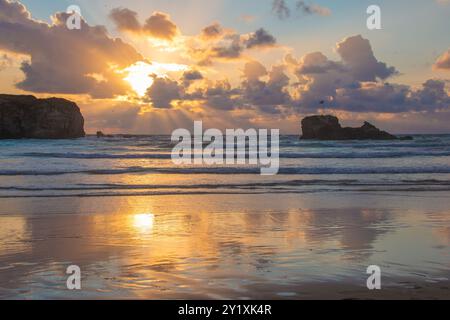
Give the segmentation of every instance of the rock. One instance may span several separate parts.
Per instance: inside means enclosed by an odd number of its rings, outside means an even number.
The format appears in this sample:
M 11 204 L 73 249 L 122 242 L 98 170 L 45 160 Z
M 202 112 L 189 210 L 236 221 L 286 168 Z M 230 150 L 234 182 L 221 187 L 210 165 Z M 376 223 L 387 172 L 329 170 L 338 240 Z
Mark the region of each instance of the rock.
M 99 138 L 114 138 L 114 136 L 112 135 L 107 135 L 105 134 L 101 131 L 97 131 L 96 135 L 98 139 Z
M 307 140 L 315 139 L 318 140 L 394 140 L 398 139 L 397 137 L 379 129 L 366 121 L 363 126 L 359 128 L 344 128 L 341 126 L 337 117 L 327 115 L 325 116 L 313 116 L 303 119 L 302 124 L 302 130 L 303 132 L 302 139 Z
M 19 139 L 23 138 L 44 139 L 67 139 L 84 137 L 84 119 L 77 105 L 73 102 L 60 98 L 38 99 L 36 97 L 28 95 L 6 95 L 0 94 L 0 139 Z

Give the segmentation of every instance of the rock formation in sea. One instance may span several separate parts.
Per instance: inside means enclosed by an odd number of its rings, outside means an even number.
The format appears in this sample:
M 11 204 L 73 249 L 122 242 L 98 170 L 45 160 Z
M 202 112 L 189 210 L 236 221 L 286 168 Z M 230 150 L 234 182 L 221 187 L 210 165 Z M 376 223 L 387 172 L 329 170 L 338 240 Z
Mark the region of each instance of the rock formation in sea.
M 301 138 L 305 140 L 313 140 L 311 139 L 320 140 L 394 140 L 398 139 L 397 137 L 379 129 L 366 121 L 363 126 L 359 128 L 342 127 L 339 122 L 339 118 L 328 115 L 317 115 L 304 118 L 302 121 L 302 128 L 303 134 Z
M 59 98 L 39 99 L 30 95 L 6 95 L 0 94 L 0 139 L 20 139 L 24 138 L 41 139 L 68 139 L 85 137 L 84 124 L 84 119 L 78 106 L 73 102 Z

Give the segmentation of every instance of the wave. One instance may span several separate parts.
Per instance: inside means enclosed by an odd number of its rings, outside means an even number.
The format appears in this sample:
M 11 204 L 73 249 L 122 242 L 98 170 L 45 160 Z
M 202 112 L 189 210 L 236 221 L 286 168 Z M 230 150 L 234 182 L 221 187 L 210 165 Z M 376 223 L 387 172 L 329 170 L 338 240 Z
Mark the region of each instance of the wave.
M 417 187 L 432 186 L 450 186 L 450 180 L 435 180 L 431 179 L 419 180 L 405 180 L 377 182 L 370 182 L 353 179 L 344 179 L 330 180 L 313 179 L 309 180 L 300 180 L 272 181 L 260 183 L 234 183 L 212 184 L 174 185 L 162 185 L 156 184 L 152 185 L 146 184 L 80 184 L 65 187 L 41 186 L 0 186 L 0 190 L 7 191 L 85 191 L 108 190 L 142 190 L 165 189 L 242 189 L 246 189 L 250 190 L 254 189 L 280 187 L 325 186 L 367 187 L 394 187 L 413 186 Z
M 129 167 L 125 168 L 102 169 L 49 171 L 41 170 L 0 170 L 0 176 L 46 176 L 75 174 L 98 175 L 142 174 L 215 174 L 219 175 L 238 174 L 260 174 L 262 170 L 258 167 L 212 167 L 166 168 Z M 351 174 L 445 174 L 450 173 L 450 166 L 435 166 L 433 167 L 399 167 L 349 168 L 335 168 L 325 167 L 321 168 L 313 167 L 284 167 L 280 168 L 278 174 L 283 175 L 301 174 L 324 175 Z
M 408 187 L 404 188 L 384 188 L 380 189 L 366 188 L 355 188 L 351 189 L 337 188 L 327 188 L 303 190 L 293 189 L 243 190 L 239 189 L 235 190 L 172 190 L 155 191 L 133 192 L 109 192 L 86 193 L 62 194 L 16 194 L 4 195 L 0 194 L 0 198 L 71 198 L 78 197 L 83 198 L 92 197 L 96 197 L 149 196 L 185 195 L 221 195 L 264 194 L 303 194 L 312 193 L 335 192 L 350 192 L 354 193 L 367 192 L 430 192 L 446 192 L 450 191 L 450 187 L 431 188 L 419 188 Z
M 283 152 L 279 154 L 279 158 L 292 159 L 374 159 L 395 158 L 418 157 L 443 157 L 450 156 L 450 151 L 438 151 L 424 150 L 415 152 L 407 151 L 395 151 L 373 152 L 358 153 L 356 152 L 339 152 L 329 153 L 331 152 L 310 153 Z M 125 159 L 157 159 L 166 160 L 171 159 L 171 153 L 158 153 L 136 154 L 115 154 L 83 153 L 48 153 L 30 152 L 32 153 L 13 154 L 14 157 L 47 158 L 72 159 Z
M 19 157 L 44 158 L 50 158 L 73 159 L 171 159 L 171 154 L 158 153 L 146 154 L 109 154 L 87 153 L 48 153 L 30 152 L 32 153 L 15 154 L 12 156 Z

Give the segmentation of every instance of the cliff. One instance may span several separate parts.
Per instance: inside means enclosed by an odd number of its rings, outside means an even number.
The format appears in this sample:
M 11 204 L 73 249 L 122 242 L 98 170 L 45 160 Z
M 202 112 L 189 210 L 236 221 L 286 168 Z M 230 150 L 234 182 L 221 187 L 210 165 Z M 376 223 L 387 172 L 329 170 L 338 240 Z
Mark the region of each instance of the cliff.
M 73 102 L 63 99 L 58 98 L 38 99 L 34 96 L 20 95 L 0 95 L 0 139 L 20 139 L 24 138 L 37 139 L 67 139 L 84 137 L 84 119 L 77 105 Z

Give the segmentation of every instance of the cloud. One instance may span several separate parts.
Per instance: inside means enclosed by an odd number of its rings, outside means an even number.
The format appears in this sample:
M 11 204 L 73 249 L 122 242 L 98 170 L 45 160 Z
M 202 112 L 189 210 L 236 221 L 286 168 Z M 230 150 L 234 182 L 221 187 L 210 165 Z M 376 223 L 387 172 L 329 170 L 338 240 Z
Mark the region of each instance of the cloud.
M 284 66 L 274 66 L 268 74 L 268 81 L 263 81 L 259 79 L 266 74 L 265 70 L 257 68 L 256 64 L 252 63 L 251 67 L 248 63 L 245 70 L 246 80 L 241 83 L 243 95 L 243 102 L 248 105 L 258 107 L 260 111 L 267 113 L 278 113 L 281 111 L 277 108 L 284 106 L 289 106 L 291 103 L 291 98 L 289 92 L 288 93 L 289 78 L 284 72 Z
M 185 72 L 184 71 L 182 78 L 182 82 L 184 87 L 188 87 L 194 82 L 198 80 L 202 80 L 204 78 L 201 72 L 200 72 L 196 70 L 190 70 Z
M 207 26 L 197 35 L 178 38 L 168 46 L 184 45 L 181 58 L 184 63 L 199 64 L 170 72 L 165 71 L 153 76 L 153 85 L 148 89 L 144 98 L 128 96 L 134 103 L 123 104 L 123 109 L 110 114 L 99 106 L 99 110 L 85 110 L 88 115 L 93 115 L 90 122 L 93 126 L 124 129 L 143 125 L 143 113 L 158 114 L 163 120 L 169 114 L 204 116 L 211 119 L 211 115 L 237 122 L 258 123 L 265 118 L 268 123 L 315 112 L 325 112 L 351 114 L 380 114 L 385 115 L 400 114 L 404 117 L 414 114 L 446 115 L 447 120 L 450 113 L 450 99 L 445 80 L 431 79 L 416 87 L 392 82 L 398 70 L 377 58 L 370 42 L 359 35 L 346 38 L 336 44 L 337 58 L 333 59 L 320 52 L 312 52 L 298 58 L 289 53 L 283 61 L 273 65 L 264 64 L 251 57 L 255 49 L 276 47 L 277 39 L 263 28 L 244 35 L 223 27 L 217 22 Z M 0 52 L 5 51 L 7 55 L 0 56 L 0 69 L 8 65 L 9 58 L 14 56 L 14 66 L 26 56 L 20 67 L 25 79 L 16 85 L 19 89 L 40 93 L 71 94 L 88 94 L 95 98 L 108 98 L 91 104 L 93 109 L 107 100 L 114 105 L 113 97 L 129 93 L 131 88 L 123 78 L 127 73 L 119 72 L 143 62 L 150 65 L 133 47 L 119 39 L 111 38 L 103 26 L 90 26 L 83 19 L 81 30 L 68 30 L 65 25 L 68 15 L 64 13 L 55 13 L 50 24 L 33 19 L 25 7 L 18 2 L 0 0 Z M 179 30 L 167 14 L 156 12 L 143 23 L 139 22 L 137 13 L 128 9 L 116 8 L 111 11 L 110 16 L 119 30 L 169 40 L 177 36 Z M 450 70 L 450 50 L 437 59 L 434 68 Z M 276 1 L 274 12 L 281 12 L 285 16 L 291 14 L 285 1 Z M 302 2 L 300 9 L 309 14 L 326 14 L 313 9 Z M 232 68 L 238 70 L 231 79 L 217 77 L 234 72 Z M 211 65 L 217 62 L 228 63 L 215 68 Z M 152 72 L 143 71 L 145 76 Z M 147 121 L 152 116 L 146 115 Z
M 203 76 L 199 71 L 195 70 L 191 70 L 184 72 L 183 76 L 183 80 L 188 81 L 200 80 L 203 79 Z
M 388 67 L 385 63 L 377 61 L 372 50 L 369 40 L 363 38 L 359 35 L 350 37 L 337 44 L 336 50 L 341 57 L 343 61 L 349 68 L 355 79 L 361 81 L 375 81 L 377 77 L 383 80 L 397 73 L 394 67 Z
M 325 7 L 320 6 L 315 4 L 308 4 L 304 2 L 306 1 L 297 1 L 296 8 L 305 14 L 306 14 L 310 15 L 315 14 L 323 16 L 327 16 L 331 15 L 331 10 Z
M 326 101 L 325 107 L 342 109 L 355 108 L 357 103 L 368 105 L 364 102 L 364 98 L 373 99 L 371 94 L 375 94 L 381 90 L 378 84 L 378 80 L 384 80 L 398 73 L 394 67 L 389 67 L 384 63 L 378 61 L 375 57 L 369 41 L 359 36 L 349 37 L 338 43 L 337 42 L 336 51 L 341 57 L 341 61 L 335 61 L 329 60 L 322 52 L 314 52 L 306 55 L 298 62 L 291 56 L 286 57 L 287 63 L 292 66 L 299 80 L 299 87 L 296 93 L 298 97 L 297 101 L 298 105 L 306 109 L 315 109 L 320 106 L 319 101 Z M 390 90 L 384 94 L 393 93 L 389 96 L 392 97 L 398 92 Z M 347 99 L 348 96 L 353 96 L 354 100 Z M 376 105 L 370 104 L 370 108 L 376 108 Z M 362 85 L 367 82 L 375 85 Z M 385 90 L 389 88 L 381 86 Z M 366 107 L 359 107 L 363 109 Z
M 356 88 L 346 88 L 338 91 L 336 98 L 337 108 L 355 112 L 368 112 L 373 111 L 387 113 L 398 113 L 414 111 L 436 111 L 450 107 L 450 98 L 445 90 L 445 82 L 437 80 L 429 80 L 424 83 L 420 89 L 414 90 L 409 86 L 385 83 L 368 83 Z
M 266 75 L 267 75 L 267 71 L 264 65 L 257 61 L 250 61 L 245 64 L 243 73 L 245 78 L 249 81 L 255 81 Z
M 297 87 L 293 95 L 292 104 L 295 109 L 307 112 L 316 112 L 321 109 L 340 110 L 355 112 L 370 112 L 399 113 L 413 111 L 421 111 L 430 112 L 445 109 L 450 106 L 450 99 L 446 90 L 444 81 L 436 80 L 429 80 L 424 83 L 421 88 L 415 89 L 405 85 L 389 83 L 385 81 L 399 72 L 395 69 L 376 59 L 369 41 L 359 36 L 353 36 L 345 39 L 337 44 L 336 51 L 341 57 L 341 61 L 333 61 L 329 59 L 321 52 L 315 52 L 305 55 L 298 61 L 291 55 L 286 56 L 285 60 L 288 67 L 293 69 L 298 78 Z
M 142 28 L 139 22 L 137 17 L 137 13 L 133 11 L 126 8 L 115 8 L 111 10 L 109 17 L 116 25 L 119 30 L 129 31 L 136 32 L 140 32 Z
M 346 71 L 346 70 L 343 64 L 338 62 L 330 61 L 325 55 L 320 52 L 316 52 L 305 55 L 302 59 L 297 70 L 297 73 L 305 75 L 317 74 L 326 73 L 333 70 L 338 71 Z M 291 59 L 293 57 L 287 57 L 287 59 Z
M 170 79 L 162 78 L 155 78 L 153 84 L 147 91 L 147 100 L 152 103 L 152 107 L 160 109 L 168 109 L 173 107 L 172 102 L 181 98 L 181 93 L 182 89 L 180 85 L 175 81 Z
M 318 4 L 307 3 L 304 1 L 298 0 L 300 1 L 296 1 L 295 7 L 296 11 L 301 13 L 305 15 L 314 15 L 327 16 L 331 15 L 331 10 L 328 8 L 317 5 Z M 272 5 L 272 12 L 281 20 L 288 19 L 291 15 L 291 9 L 287 4 L 285 0 L 273 0 Z
M 212 65 L 217 60 L 236 60 L 240 59 L 245 51 L 249 49 L 260 48 L 268 48 L 275 47 L 277 39 L 264 29 L 260 28 L 254 32 L 246 34 L 239 34 L 232 30 L 224 30 L 219 24 L 213 24 L 203 29 L 201 34 L 195 38 L 191 38 L 187 43 L 188 52 L 191 58 L 197 61 L 200 66 Z
M 205 39 L 216 39 L 222 36 L 224 32 L 222 27 L 219 23 L 215 23 L 205 27 L 202 31 L 201 36 Z
M 103 26 L 90 26 L 82 19 L 81 30 L 70 30 L 65 26 L 69 15 L 65 13 L 57 13 L 52 18 L 52 25 L 31 19 L 31 15 L 21 3 L 0 0 L 0 49 L 29 56 L 31 60 L 22 62 L 21 69 L 25 75 L 25 79 L 16 85 L 20 89 L 27 91 L 40 93 L 77 94 L 87 94 L 97 98 L 111 97 L 126 94 L 130 87 L 111 66 L 120 69 L 124 68 L 138 61 L 144 60 L 142 56 L 131 46 L 118 39 L 111 38 Z
M 143 31 L 148 34 L 156 38 L 168 40 L 172 40 L 178 33 L 178 29 L 176 25 L 170 20 L 170 16 L 164 13 L 160 12 L 155 12 L 147 19 L 143 27 Z
M 228 80 L 211 82 L 195 71 L 185 72 L 179 83 L 173 80 L 161 79 L 157 85 L 152 88 L 151 96 L 160 95 L 161 97 L 151 97 L 156 107 L 169 108 L 175 99 L 198 106 L 224 111 L 253 111 L 259 116 L 266 114 L 278 114 L 280 117 L 302 113 L 310 113 L 323 111 L 332 112 L 340 111 L 360 113 L 378 112 L 385 114 L 416 112 L 435 112 L 448 109 L 450 105 L 450 98 L 445 87 L 445 82 L 440 80 L 428 80 L 421 87 L 416 89 L 406 85 L 385 82 L 397 74 L 397 70 L 376 58 L 369 41 L 359 36 L 353 36 L 336 43 L 336 51 L 340 56 L 340 60 L 334 62 L 320 52 L 315 52 L 304 55 L 300 60 L 288 54 L 283 64 L 275 65 L 270 68 L 255 60 L 247 61 L 242 70 L 242 81 L 233 87 Z M 190 81 L 202 80 L 193 92 L 187 92 L 190 88 Z M 240 51 L 244 46 L 241 36 L 235 35 L 234 40 L 240 39 Z M 297 81 L 293 81 L 287 74 L 296 74 Z
M 275 45 L 276 41 L 275 37 L 268 33 L 265 29 L 261 28 L 256 31 L 256 32 L 252 33 L 246 41 L 245 44 L 248 49 L 254 48 L 257 47 L 270 47 Z
M 119 30 L 142 34 L 156 38 L 171 41 L 178 33 L 178 28 L 175 23 L 172 22 L 168 14 L 161 12 L 155 12 L 147 19 L 143 25 L 138 21 L 138 15 L 136 12 L 126 8 L 113 8 L 111 11 L 109 16 Z
M 228 111 L 240 109 L 254 110 L 258 109 L 264 113 L 279 113 L 278 107 L 289 106 L 291 98 L 288 91 L 289 77 L 284 73 L 285 66 L 274 66 L 269 72 L 259 61 L 250 61 L 245 64 L 243 71 L 243 81 L 236 87 L 232 87 L 228 80 L 224 80 L 212 82 L 207 81 L 207 85 L 193 93 L 188 94 L 183 92 L 180 98 L 186 101 L 187 100 L 195 101 L 201 105 L 211 108 L 224 111 Z
M 285 0 L 273 0 L 272 7 L 272 12 L 276 14 L 277 15 L 279 19 L 285 19 L 289 17 L 290 17 L 291 12 L 288 6 L 287 5 Z
M 223 80 L 221 81 L 217 81 L 212 85 L 205 90 L 203 98 L 205 101 L 206 106 L 216 109 L 224 111 L 229 111 L 234 109 L 240 106 L 239 95 L 240 97 L 240 92 L 238 88 L 233 88 L 227 80 Z
M 448 50 L 448 51 L 441 55 L 437 60 L 434 65 L 434 67 L 435 69 L 450 70 L 450 50 Z
M 231 35 L 222 40 L 218 45 L 214 46 L 210 52 L 211 53 L 210 57 L 220 58 L 227 59 L 236 59 L 240 57 L 244 49 L 240 36 L 235 34 L 236 35 Z

